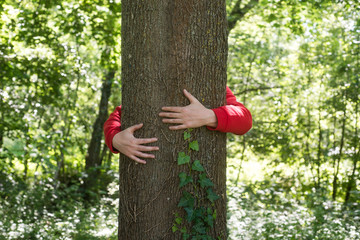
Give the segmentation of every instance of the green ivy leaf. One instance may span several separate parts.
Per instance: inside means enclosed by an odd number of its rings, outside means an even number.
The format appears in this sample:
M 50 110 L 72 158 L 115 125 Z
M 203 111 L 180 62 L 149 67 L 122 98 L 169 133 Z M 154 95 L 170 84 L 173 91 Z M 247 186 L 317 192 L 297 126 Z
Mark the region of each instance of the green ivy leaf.
M 187 175 L 185 172 L 181 172 L 179 175 L 180 181 L 179 188 L 180 188 L 191 182 L 193 182 L 193 181 L 192 177 Z
M 219 198 L 220 198 L 217 194 L 213 192 L 212 188 L 208 188 L 207 191 L 208 195 L 207 198 L 212 202 L 213 202 Z
M 215 218 L 211 215 L 207 215 L 205 219 L 205 222 L 211 227 L 213 227 L 214 219 Z
M 179 226 L 182 222 L 182 218 L 178 217 L 175 219 L 175 221 Z
M 195 213 L 193 208 L 184 208 L 187 214 L 186 220 L 189 222 L 192 222 L 195 218 Z
M 185 152 L 179 152 L 178 157 L 178 165 L 182 165 L 190 162 L 190 156 L 186 155 Z
M 186 227 L 184 227 L 180 230 L 181 234 L 182 232 L 183 234 L 187 232 L 187 231 Z
M 205 173 L 201 174 L 199 176 L 199 181 L 200 185 L 202 188 L 214 186 L 214 185 L 210 179 L 208 178 L 207 177 Z
M 190 150 L 191 149 L 197 151 L 199 151 L 199 148 L 198 141 L 196 140 L 189 143 Z
M 189 193 L 185 191 L 184 191 L 182 196 L 178 205 L 178 207 L 188 207 L 193 208 L 194 206 L 194 200 L 195 200 L 193 196 Z
M 205 208 L 203 207 L 199 207 L 201 208 L 197 208 L 195 211 L 195 215 L 197 219 L 201 219 L 203 218 L 205 213 Z
M 185 131 L 184 134 L 184 140 L 186 140 L 190 138 L 191 136 L 190 132 Z
M 194 229 L 196 233 L 201 234 L 206 234 L 206 229 L 205 225 L 202 221 L 198 221 L 193 227 L 193 229 Z
M 175 233 L 178 229 L 176 225 L 174 224 L 172 227 L 172 232 Z
M 201 164 L 199 160 L 195 160 L 193 164 L 192 165 L 192 170 L 199 171 L 199 172 L 203 172 L 205 170 L 204 168 Z

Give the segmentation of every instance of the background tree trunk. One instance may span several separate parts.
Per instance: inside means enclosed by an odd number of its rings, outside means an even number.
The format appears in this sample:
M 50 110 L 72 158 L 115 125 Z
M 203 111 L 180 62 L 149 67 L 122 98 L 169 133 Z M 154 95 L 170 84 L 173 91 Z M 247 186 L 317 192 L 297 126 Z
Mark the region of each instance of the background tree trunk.
M 179 188 L 179 174 L 184 168 L 177 165 L 177 153 L 186 150 L 187 146 L 183 138 L 183 131 L 170 131 L 158 116 L 162 106 L 185 105 L 189 104 L 181 91 L 185 88 L 207 107 L 214 108 L 225 104 L 227 49 L 227 30 L 225 1 L 221 0 L 152 1 L 122 0 L 122 7 L 122 107 L 122 129 L 144 122 L 144 128 L 136 132 L 138 137 L 157 137 L 160 151 L 156 153 L 156 160 L 148 160 L 146 165 L 137 164 L 123 155 L 120 160 L 119 239 L 180 239 L 180 235 L 174 234 L 171 230 L 174 220 L 174 212 L 181 212 L 177 205 L 183 192 Z M 217 214 L 212 236 L 226 238 L 226 134 L 207 130 L 205 127 L 192 131 L 192 138 L 198 140 L 200 151 L 192 154 L 191 158 L 200 160 L 215 185 L 214 189 L 221 198 L 215 202 Z
M 102 88 L 101 98 L 99 108 L 99 112 L 93 126 L 93 130 L 91 140 L 88 149 L 86 159 L 86 163 L 85 168 L 88 174 L 88 176 L 84 183 L 84 187 L 88 190 L 92 188 L 95 184 L 99 174 L 100 173 L 98 167 L 100 167 L 102 163 L 102 156 L 100 155 L 101 149 L 101 140 L 103 136 L 103 126 L 108 116 L 108 103 L 111 93 L 111 88 L 115 73 L 115 71 L 111 69 L 107 73 L 103 81 Z

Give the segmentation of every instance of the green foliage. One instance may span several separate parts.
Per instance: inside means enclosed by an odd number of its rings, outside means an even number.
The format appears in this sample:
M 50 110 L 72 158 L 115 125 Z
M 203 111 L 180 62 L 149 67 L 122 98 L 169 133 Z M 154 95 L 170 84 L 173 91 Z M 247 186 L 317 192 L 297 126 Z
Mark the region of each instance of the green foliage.
M 100 84 L 107 72 L 118 68 L 119 50 L 116 43 L 119 37 L 120 3 L 97 1 L 91 3 L 68 1 L 6 1 L 1 3 L 2 8 L 0 24 L 2 29 L 0 36 L 0 67 L 2 74 L 2 79 L 0 85 L 0 150 L 0 157 L 5 158 L 5 164 L 17 163 L 16 170 L 23 168 L 24 178 L 32 178 L 35 173 L 49 177 L 54 178 L 57 184 L 66 179 L 68 174 L 81 168 L 94 121 L 98 110 Z
M 182 172 L 179 175 L 180 182 L 179 183 L 179 188 L 184 187 L 190 191 L 184 190 L 182 196 L 178 204 L 184 211 L 184 217 L 187 223 L 183 222 L 183 218 L 180 217 L 179 213 L 175 213 L 175 221 L 173 225 L 172 230 L 174 233 L 178 231 L 182 234 L 183 239 L 209 239 L 214 239 L 209 234 L 210 229 L 214 227 L 214 221 L 216 217 L 216 211 L 213 210 L 214 202 L 220 197 L 211 189 L 214 185 L 204 172 L 205 170 L 199 160 L 196 160 L 190 163 L 190 156 L 183 152 L 180 152 L 178 158 L 178 165 L 188 164 L 188 173 Z M 195 151 L 199 151 L 199 146 L 197 141 L 191 141 L 191 130 L 184 131 L 184 140 L 188 141 L 189 149 L 189 155 L 191 150 Z M 189 183 L 192 183 L 191 187 L 187 187 Z M 202 191 L 205 190 L 206 194 Z
M 205 171 L 204 167 L 202 165 L 199 160 L 195 160 L 192 165 L 192 170 L 199 171 L 197 172 L 201 172 Z
M 214 185 L 208 177 L 207 179 L 207 175 L 204 173 L 202 174 L 200 174 L 199 177 L 199 182 L 201 187 L 204 188 L 214 186 Z
M 193 182 L 193 181 L 192 177 L 187 175 L 185 172 L 182 172 L 179 174 L 180 182 L 179 186 L 180 188 L 188 184 L 189 183 Z
M 358 141 L 359 117 L 358 106 L 359 102 L 358 93 L 359 80 L 357 76 L 359 67 L 358 45 L 352 43 L 359 41 L 359 25 L 357 19 L 359 14 L 354 12 L 359 3 L 344 3 L 334 4 L 329 1 L 323 1 L 320 5 L 315 1 L 266 1 L 261 3 L 229 36 L 230 50 L 228 74 L 231 87 L 240 100 L 253 112 L 254 122 L 252 131 L 244 137 L 229 136 L 229 156 L 239 159 L 232 167 L 231 171 L 236 172 L 235 181 L 239 181 L 244 172 L 236 170 L 249 160 L 270 162 L 268 167 L 273 169 L 284 164 L 290 168 L 300 168 L 312 179 L 313 187 L 319 191 L 323 188 L 322 194 L 333 195 L 334 200 L 344 201 L 349 188 L 354 189 L 354 174 L 345 174 L 357 169 Z M 273 6 L 264 12 L 263 4 Z
M 178 157 L 178 165 L 182 165 L 190 162 L 190 156 L 186 155 L 185 152 L 179 152 Z
M 324 198 L 320 199 L 318 195 L 314 191 L 306 201 L 293 195 L 294 187 L 290 189 L 286 186 L 276 181 L 278 179 L 267 179 L 264 181 L 255 181 L 252 183 L 244 183 L 239 186 L 233 186 L 228 188 L 228 213 L 229 239 L 299 239 L 334 239 L 334 235 L 338 239 L 358 239 L 360 235 L 358 230 L 360 226 L 356 220 L 360 213 L 359 209 L 354 206 L 348 209 L 343 209 L 340 203 Z M 345 212 L 347 217 L 343 218 Z M 311 203 L 313 206 L 306 206 Z
M 359 11 L 359 3 L 352 1 L 342 1 L 335 3 L 331 1 L 259 1 L 259 5 L 248 14 L 229 35 L 229 52 L 228 81 L 237 98 L 249 108 L 253 116 L 253 129 L 243 137 L 229 135 L 228 148 L 228 189 L 239 188 L 237 192 L 229 191 L 231 205 L 229 211 L 230 239 L 331 239 L 335 236 L 341 239 L 357 239 L 359 226 L 352 217 L 348 218 L 349 208 L 354 210 L 359 203 L 359 170 L 358 166 L 359 146 L 359 57 Z M 254 180 L 254 175 L 259 177 L 265 171 L 270 177 L 268 182 L 261 184 Z M 248 180 L 246 185 L 241 183 Z
M 194 198 L 191 193 L 190 193 L 186 191 L 184 191 L 182 196 L 178 205 L 180 207 L 186 207 L 193 208 L 194 206 L 195 199 Z
M 191 136 L 190 132 L 185 132 L 184 135 L 184 140 L 188 140 Z
M 0 1 L 0 69 L 1 75 L 0 90 L 0 215 L 5 216 L 1 221 L 0 239 L 102 239 L 90 230 L 105 228 L 102 223 L 108 219 L 94 202 L 94 210 L 83 207 L 84 190 L 82 184 L 85 178 L 84 167 L 87 146 L 98 107 L 101 82 L 108 71 L 119 67 L 120 2 L 99 1 L 87 2 L 65 1 Z M 113 180 L 113 171 L 110 167 L 112 158 L 104 154 L 103 165 L 99 170 L 102 174 L 101 182 L 98 186 L 100 193 L 104 194 L 108 184 Z M 96 200 L 102 197 L 97 193 L 93 193 Z M 99 209 L 99 215 L 91 213 Z M 112 208 L 109 204 L 106 215 Z M 116 213 L 110 217 L 116 217 Z
M 65 239 L 117 239 L 117 213 L 114 209 L 114 204 L 117 204 L 117 198 L 115 189 L 117 186 L 116 181 L 107 188 L 107 196 L 100 201 L 89 208 L 85 207 L 82 201 L 82 197 L 79 192 L 80 184 L 74 184 L 70 187 L 61 184 L 56 190 L 51 179 L 38 181 L 32 186 L 27 186 L 11 176 L 3 176 L 0 174 L 1 181 L 5 178 L 8 185 L 6 189 L 11 190 L 6 197 L 0 195 L 0 213 L 2 217 L 0 221 L 1 226 L 0 231 L 0 239 Z
M 196 139 L 195 141 L 193 141 L 189 143 L 189 147 L 190 149 L 195 151 L 199 151 L 199 147 L 198 142 Z

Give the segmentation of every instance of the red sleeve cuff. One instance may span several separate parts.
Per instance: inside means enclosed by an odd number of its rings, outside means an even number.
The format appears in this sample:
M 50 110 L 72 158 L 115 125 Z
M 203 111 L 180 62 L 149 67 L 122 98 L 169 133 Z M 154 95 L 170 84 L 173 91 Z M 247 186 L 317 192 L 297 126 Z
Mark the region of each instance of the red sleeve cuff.
M 217 118 L 217 126 L 216 128 L 210 127 L 206 127 L 210 130 L 215 131 L 226 132 L 227 125 L 228 121 L 228 117 L 225 111 L 221 107 L 219 108 L 211 109 L 215 114 Z
M 110 132 L 107 137 L 108 137 L 108 141 L 106 141 L 106 143 L 112 153 L 119 153 L 119 151 L 113 147 L 112 142 L 112 140 L 116 134 L 120 132 L 120 130 L 114 130 Z

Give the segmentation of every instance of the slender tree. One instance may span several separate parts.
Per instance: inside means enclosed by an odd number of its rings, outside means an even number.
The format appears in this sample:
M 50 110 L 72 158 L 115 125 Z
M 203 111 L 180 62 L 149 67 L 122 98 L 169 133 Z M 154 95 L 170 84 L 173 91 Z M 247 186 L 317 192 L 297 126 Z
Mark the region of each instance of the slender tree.
M 102 52 L 100 60 L 100 65 L 103 72 L 103 80 L 101 92 L 101 101 L 100 99 L 98 114 L 94 123 L 93 126 L 91 138 L 87 151 L 85 166 L 88 176 L 84 182 L 85 189 L 93 191 L 96 186 L 96 181 L 100 179 L 100 169 L 106 150 L 101 144 L 101 140 L 103 139 L 103 126 L 108 116 L 108 104 L 110 97 L 115 74 L 118 68 L 117 62 L 115 58 L 117 55 L 115 48 L 116 44 L 116 39 L 120 33 L 118 29 L 117 21 L 120 16 L 120 3 L 96 1 L 91 4 L 84 1 L 82 7 L 91 17 L 91 24 L 92 36 L 101 47 Z M 106 7 L 109 11 L 102 12 L 95 10 L 100 7 Z M 100 23 L 96 20 L 100 18 L 104 20 Z M 85 198 L 88 198 L 87 193 Z
M 93 126 L 93 130 L 91 139 L 88 150 L 88 153 L 86 157 L 86 163 L 85 167 L 88 173 L 88 177 L 85 182 L 85 188 L 87 189 L 92 188 L 95 184 L 95 182 L 99 175 L 99 168 L 102 164 L 101 147 L 101 140 L 103 137 L 103 133 L 102 129 L 108 115 L 107 111 L 109 98 L 111 94 L 111 88 L 115 73 L 115 71 L 109 71 L 105 77 L 103 81 L 101 98 L 99 106 L 99 112 Z
M 339 175 L 340 167 L 341 162 L 343 157 L 343 153 L 345 140 L 345 134 L 346 124 L 347 114 L 346 103 L 345 103 L 343 105 L 343 116 L 341 130 L 341 136 L 340 141 L 339 152 L 335 161 L 334 162 L 334 171 L 333 175 L 334 177 L 332 187 L 333 187 L 332 192 L 332 198 L 335 202 L 337 196 Z M 344 103 L 346 98 L 346 90 L 345 89 L 342 96 Z
M 225 1 L 221 0 L 152 1 L 124 0 L 122 4 L 122 109 L 122 129 L 144 122 L 144 127 L 135 133 L 140 137 L 157 137 L 160 150 L 156 155 L 156 160 L 148 160 L 146 165 L 137 164 L 123 155 L 120 159 L 119 239 L 182 239 L 180 232 L 173 233 L 174 214 L 186 215 L 177 207 L 183 191 L 179 189 L 179 172 L 185 168 L 177 165 L 178 153 L 187 149 L 183 136 L 183 131 L 171 131 L 161 121 L 158 116 L 162 106 L 187 105 L 187 101 L 181 92 L 185 88 L 207 107 L 214 108 L 225 104 L 226 67 L 227 57 L 227 29 Z M 216 216 L 214 227 L 207 234 L 215 238 L 226 239 L 226 184 L 226 134 L 210 131 L 204 127 L 192 131 L 192 138 L 199 142 L 199 151 L 191 154 L 191 158 L 200 160 L 214 184 L 214 191 L 221 197 L 215 202 Z

